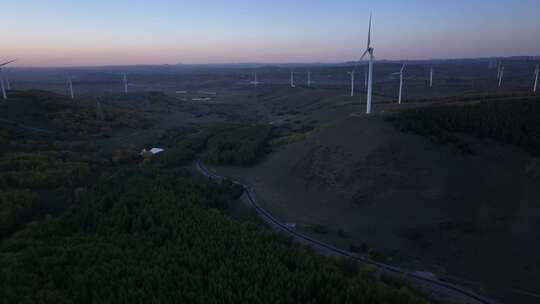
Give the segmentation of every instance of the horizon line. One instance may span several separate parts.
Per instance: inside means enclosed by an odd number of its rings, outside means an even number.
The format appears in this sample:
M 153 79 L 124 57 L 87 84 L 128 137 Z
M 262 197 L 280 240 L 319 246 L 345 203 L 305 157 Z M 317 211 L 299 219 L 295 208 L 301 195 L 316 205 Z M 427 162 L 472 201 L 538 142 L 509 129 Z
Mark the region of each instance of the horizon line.
M 234 62 L 212 63 L 157 63 L 153 64 L 149 63 L 119 64 L 106 64 L 84 65 L 39 65 L 19 66 L 15 65 L 2 67 L 10 69 L 17 68 L 23 69 L 28 68 L 42 69 L 51 68 L 101 68 L 124 67 L 141 67 L 164 66 L 224 66 L 257 65 L 262 66 L 273 65 L 277 66 L 306 65 L 344 65 L 362 62 L 369 63 L 365 60 L 361 61 L 350 60 L 348 61 L 317 61 L 295 62 L 258 62 L 254 61 L 250 62 Z M 479 60 L 494 60 L 517 59 L 540 60 L 540 55 L 517 55 L 513 56 L 497 56 L 475 57 L 446 57 L 426 59 L 380 59 L 375 62 L 385 62 L 389 63 L 400 62 L 422 62 L 445 61 Z

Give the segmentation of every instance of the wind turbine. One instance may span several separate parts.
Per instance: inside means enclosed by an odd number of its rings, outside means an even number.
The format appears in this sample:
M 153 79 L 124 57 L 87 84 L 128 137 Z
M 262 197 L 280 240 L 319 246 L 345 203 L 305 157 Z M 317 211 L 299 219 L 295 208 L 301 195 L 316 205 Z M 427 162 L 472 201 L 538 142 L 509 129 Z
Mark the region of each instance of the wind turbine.
M 372 18 L 372 14 L 370 14 L 369 25 L 367 44 L 367 47 L 365 51 L 360 59 L 360 61 L 367 55 L 365 54 L 369 54 L 370 58 L 369 59 L 369 65 L 367 83 L 368 81 L 367 88 L 367 103 L 366 114 L 371 114 L 372 108 L 372 85 L 373 69 L 374 57 L 373 52 L 374 54 L 374 49 L 371 45 L 371 34 Z
M 311 85 L 311 73 L 309 70 L 307 73 L 307 86 L 310 87 Z
M 0 80 L 0 82 L 2 94 L 3 99 L 6 100 L 7 98 L 6 91 L 4 85 L 4 81 L 3 76 Z
M 68 77 L 67 84 L 68 87 L 70 92 L 70 96 L 72 100 L 74 99 L 74 95 L 72 79 L 71 77 Z
M 295 72 L 291 71 L 290 76 L 290 84 L 291 88 L 295 88 L 296 87 L 294 83 L 294 73 Z
M 6 79 L 7 90 L 11 90 L 11 84 L 9 79 L 7 75 L 6 74 L 5 81 Z
M 354 91 L 355 79 L 355 70 L 352 71 L 347 73 L 351 76 L 351 89 L 350 96 L 353 97 L 354 97 L 354 93 L 355 89 Z
M 0 83 L 2 94 L 3 99 L 6 100 L 7 98 L 6 91 L 4 85 L 4 81 L 3 74 L 1 74 L 2 70 L 2 67 L 7 65 L 11 63 L 16 61 L 16 59 L 14 59 L 0 64 Z
M 540 70 L 540 69 L 539 65 L 536 65 L 534 74 L 535 74 L 534 78 L 533 91 L 535 94 L 537 90 L 538 81 Z
M 500 88 L 502 85 L 504 74 L 504 67 L 503 65 L 500 69 L 499 78 L 498 87 Z
M 124 93 L 127 94 L 128 92 L 128 84 L 127 75 L 125 72 L 123 76 L 124 88 Z
M 433 67 L 430 67 L 430 78 L 429 87 L 432 88 L 433 84 Z
M 96 102 L 96 119 L 102 121 L 104 120 L 104 115 L 100 99 L 97 97 L 95 98 Z
M 402 93 L 404 81 L 404 74 L 405 64 L 403 64 L 399 73 L 400 78 L 399 93 L 398 100 L 398 104 L 401 104 L 402 102 Z
M 254 81 L 253 81 L 250 83 L 256 86 L 259 84 L 257 76 L 257 72 L 255 72 L 254 75 Z

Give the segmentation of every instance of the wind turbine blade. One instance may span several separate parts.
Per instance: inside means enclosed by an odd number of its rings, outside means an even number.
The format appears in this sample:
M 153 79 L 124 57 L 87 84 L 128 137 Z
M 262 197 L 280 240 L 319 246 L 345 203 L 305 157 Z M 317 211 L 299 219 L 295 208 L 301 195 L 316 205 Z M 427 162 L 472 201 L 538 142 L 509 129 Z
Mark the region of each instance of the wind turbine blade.
M 366 50 L 363 54 L 359 60 L 360 61 L 364 60 L 363 59 L 366 55 L 367 53 L 368 55 L 369 49 L 366 49 Z
M 369 26 L 368 34 L 367 47 L 369 48 L 371 44 L 371 34 L 372 18 L 372 12 L 370 13 Z
M 4 66 L 11 63 L 16 61 L 16 59 L 12 60 L 11 60 L 0 64 L 0 68 L 2 66 Z
M 403 72 L 405 68 L 405 64 L 403 64 L 401 68 L 400 73 L 404 73 Z

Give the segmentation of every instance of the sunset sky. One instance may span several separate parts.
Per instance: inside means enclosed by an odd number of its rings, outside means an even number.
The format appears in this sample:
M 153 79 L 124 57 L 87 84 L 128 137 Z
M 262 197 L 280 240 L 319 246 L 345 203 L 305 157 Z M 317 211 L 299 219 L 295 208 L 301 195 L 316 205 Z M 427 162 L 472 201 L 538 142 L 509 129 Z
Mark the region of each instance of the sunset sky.
M 175 1 L 155 0 L 95 0 L 91 1 L 43 0 L 18 0 L 14 1 L 2 1 L 0 60 L 18 58 L 17 66 L 61 66 L 94 65 L 257 62 L 279 63 L 292 62 L 340 62 L 358 59 L 365 47 L 370 9 L 373 10 L 373 42 L 376 59 L 418 59 L 529 55 L 540 55 L 540 0 L 442 0 L 374 1 L 344 0 L 236 0 L 179 0 Z

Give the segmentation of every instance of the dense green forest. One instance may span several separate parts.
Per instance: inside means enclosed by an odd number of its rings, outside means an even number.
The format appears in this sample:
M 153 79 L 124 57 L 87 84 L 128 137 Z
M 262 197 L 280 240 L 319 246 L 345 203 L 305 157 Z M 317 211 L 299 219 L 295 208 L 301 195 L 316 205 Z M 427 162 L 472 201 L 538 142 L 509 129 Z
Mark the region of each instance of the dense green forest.
M 181 168 L 199 156 L 209 163 L 245 165 L 253 164 L 264 154 L 272 129 L 267 125 L 220 124 L 177 133 L 163 141 L 174 144 L 161 154 L 140 158 L 135 147 L 128 147 L 114 152 L 101 150 L 99 141 L 89 141 L 84 137 L 108 135 L 108 127 L 144 127 L 146 123 L 131 125 L 130 121 L 139 114 L 118 114 L 112 110 L 103 119 L 97 119 L 92 106 L 73 104 L 69 101 L 41 93 L 20 93 L 16 106 L 36 106 L 23 123 L 33 122 L 60 133 L 46 134 L 14 124 L 0 130 L 0 222 L 0 303 L 367 303 L 428 303 L 423 297 L 406 287 L 403 281 L 382 276 L 370 268 L 361 268 L 355 262 L 325 257 L 277 235 L 257 221 L 237 221 L 227 214 L 228 206 L 242 194 L 242 189 L 228 181 L 216 185 Z
M 0 155 L 0 239 L 14 231 L 21 224 L 34 217 L 36 213 L 51 212 L 63 205 L 68 205 L 72 202 L 74 189 L 86 185 L 94 176 L 94 171 L 111 164 L 106 160 L 102 158 L 95 148 L 83 142 L 77 142 L 58 140 L 51 138 L 42 138 L 38 136 L 24 136 L 2 129 L 0 136 L 4 148 Z
M 201 154 L 201 158 L 208 163 L 218 165 L 252 165 L 263 155 L 265 146 L 271 136 L 271 126 L 262 124 L 254 125 L 220 124 L 204 128 L 200 131 L 188 136 L 181 136 L 173 147 L 164 153 L 163 163 L 167 166 L 175 166 L 182 165 L 194 159 L 196 154 Z
M 369 271 L 359 271 L 356 265 L 327 258 L 278 238 L 258 225 L 250 222 L 236 222 L 221 211 L 232 198 L 229 184 L 217 185 L 195 182 L 183 172 L 164 174 L 155 169 L 134 169 L 103 178 L 79 203 L 62 216 L 31 224 L 24 230 L 2 243 L 0 250 L 0 296 L 4 303 L 426 303 L 423 299 L 398 283 L 382 280 Z
M 58 132 L 63 132 L 69 134 L 83 136 L 110 136 L 113 129 L 126 128 L 146 128 L 152 125 L 152 121 L 139 111 L 135 111 L 125 107 L 121 107 L 107 102 L 103 98 L 73 101 L 67 97 L 46 91 L 16 91 L 12 93 L 13 101 L 8 104 L 3 110 L 7 112 L 3 115 L 17 118 L 18 122 L 42 125 L 46 129 Z M 98 109 L 97 100 L 101 100 Z
M 113 155 L 104 153 L 87 141 L 78 141 L 74 139 L 21 135 L 6 129 L 0 129 L 0 143 L 4 144 L 5 150 L 0 152 L 0 238 L 13 232 L 22 224 L 35 217 L 70 205 L 76 198 L 77 193 L 85 191 L 87 185 L 92 184 L 99 172 L 127 162 L 128 166 L 137 166 L 137 149 L 119 151 Z M 215 164 L 235 164 L 246 165 L 254 163 L 261 154 L 270 132 L 270 127 L 263 125 L 246 126 L 242 125 L 223 124 L 207 127 L 188 135 L 177 136 L 175 145 L 158 158 L 156 162 L 171 168 L 186 165 L 200 155 L 205 161 Z
M 12 95 L 13 100 L 2 104 L 3 117 L 12 118 L 5 121 L 0 129 L 0 198 L 0 239 L 16 231 L 22 224 L 50 213 L 55 214 L 62 211 L 76 200 L 76 196 L 85 191 L 87 186 L 94 183 L 97 175 L 103 170 L 112 168 L 122 162 L 135 160 L 137 155 L 135 150 L 112 154 L 101 151 L 90 138 L 100 138 L 111 135 L 112 129 L 135 128 L 145 128 L 151 125 L 151 120 L 139 112 L 129 110 L 105 103 L 101 104 L 104 116 L 99 118 L 96 112 L 95 100 L 80 100 L 74 101 L 64 96 L 44 91 L 15 91 Z
M 397 117 L 390 118 L 398 128 L 429 137 L 433 142 L 448 143 L 459 142 L 459 138 L 452 133 L 465 133 L 480 138 L 491 138 L 509 144 L 519 146 L 536 155 L 540 154 L 540 100 L 532 101 L 525 101 L 514 100 L 510 101 L 492 101 L 460 106 L 443 106 L 405 110 Z

